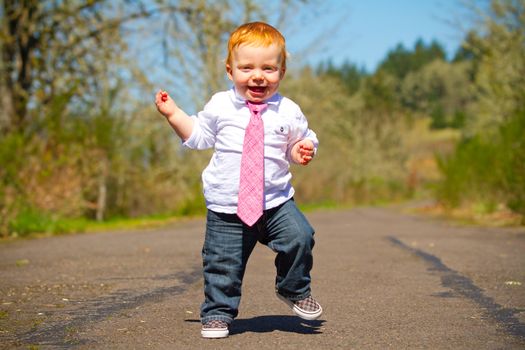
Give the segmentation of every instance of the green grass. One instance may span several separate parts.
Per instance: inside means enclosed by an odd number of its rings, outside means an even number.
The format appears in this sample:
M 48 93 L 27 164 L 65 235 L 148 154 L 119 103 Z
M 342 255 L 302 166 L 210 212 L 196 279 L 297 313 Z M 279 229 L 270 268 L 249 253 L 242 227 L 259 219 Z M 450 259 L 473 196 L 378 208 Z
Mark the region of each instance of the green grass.
M 9 222 L 9 228 L 10 236 L 15 237 L 25 237 L 37 233 L 45 233 L 49 234 L 75 232 L 83 232 L 85 224 L 81 220 L 67 219 L 61 219 L 53 215 L 30 208 L 23 208 L 13 220 Z
M 188 214 L 163 215 L 157 215 L 134 218 L 114 218 L 100 222 L 83 218 L 54 218 L 45 214 L 32 212 L 19 215 L 11 224 L 11 238 L 26 237 L 38 237 L 65 234 L 89 232 L 96 232 L 126 230 L 164 226 L 184 218 L 199 216 L 199 214 L 190 215 Z
M 188 201 L 179 206 L 178 210 L 173 213 L 152 215 L 132 218 L 126 217 L 115 217 L 99 222 L 92 219 L 84 218 L 72 218 L 60 217 L 59 215 L 32 208 L 28 206 L 20 208 L 15 218 L 8 223 L 8 229 L 9 235 L 3 238 L 36 237 L 75 233 L 109 231 L 156 227 L 166 225 L 177 220 L 204 215 L 206 211 L 204 200 L 199 201 L 199 197 Z
M 188 217 L 194 217 L 191 215 L 154 215 L 156 216 L 151 216 L 135 218 L 117 218 L 102 222 L 90 221 L 85 220 L 84 232 L 94 232 L 109 231 L 142 228 L 160 227 Z

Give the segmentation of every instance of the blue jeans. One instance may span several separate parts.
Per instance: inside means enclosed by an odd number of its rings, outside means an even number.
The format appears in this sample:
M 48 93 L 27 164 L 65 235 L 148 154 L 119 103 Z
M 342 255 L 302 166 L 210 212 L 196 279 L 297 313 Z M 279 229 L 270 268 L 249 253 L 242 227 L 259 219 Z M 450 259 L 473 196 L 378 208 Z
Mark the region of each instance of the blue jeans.
M 276 272 L 276 292 L 291 300 L 300 300 L 310 296 L 310 273 L 313 261 L 312 254 L 314 230 L 297 207 L 292 199 L 275 208 L 264 211 L 263 215 L 254 226 L 248 227 L 234 214 L 217 213 L 209 210 L 207 215 L 206 234 L 202 252 L 204 272 L 204 288 L 205 300 L 201 308 L 201 322 L 205 323 L 211 320 L 220 320 L 231 323 L 238 314 L 238 307 L 240 302 L 242 281 L 248 259 L 258 241 L 267 246 L 277 253 L 275 260 Z

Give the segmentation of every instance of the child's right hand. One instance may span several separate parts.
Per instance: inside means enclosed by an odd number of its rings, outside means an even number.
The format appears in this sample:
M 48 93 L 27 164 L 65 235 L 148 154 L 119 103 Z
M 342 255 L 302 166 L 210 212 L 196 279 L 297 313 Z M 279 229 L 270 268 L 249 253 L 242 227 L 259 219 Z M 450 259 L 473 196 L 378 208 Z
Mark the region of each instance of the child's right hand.
M 160 90 L 156 93 L 155 98 L 155 103 L 158 111 L 167 118 L 175 113 L 177 108 L 178 108 L 174 101 L 173 101 L 166 91 Z

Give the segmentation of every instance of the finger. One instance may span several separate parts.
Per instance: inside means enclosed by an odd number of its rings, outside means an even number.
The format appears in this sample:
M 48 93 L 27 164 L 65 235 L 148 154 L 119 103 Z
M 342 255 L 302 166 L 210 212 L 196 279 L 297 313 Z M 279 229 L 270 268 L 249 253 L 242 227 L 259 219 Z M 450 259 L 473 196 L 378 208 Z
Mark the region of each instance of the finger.
M 301 151 L 300 149 L 300 154 L 303 156 L 309 156 L 313 157 L 314 153 L 313 150 L 302 149 Z
M 306 145 L 302 145 L 301 144 L 300 149 L 309 151 L 313 151 L 313 146 L 312 146 L 309 144 L 304 144 Z

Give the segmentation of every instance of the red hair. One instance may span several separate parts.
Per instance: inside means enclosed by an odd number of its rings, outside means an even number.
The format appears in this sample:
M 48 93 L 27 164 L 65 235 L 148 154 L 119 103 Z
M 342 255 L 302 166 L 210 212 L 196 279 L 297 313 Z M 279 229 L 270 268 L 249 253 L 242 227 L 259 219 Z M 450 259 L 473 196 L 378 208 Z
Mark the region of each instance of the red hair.
M 233 50 L 243 44 L 248 44 L 250 45 L 267 47 L 273 44 L 277 46 L 280 50 L 280 61 L 282 70 L 286 70 L 286 58 L 287 54 L 284 36 L 275 28 L 270 25 L 263 22 L 251 22 L 239 26 L 235 31 L 231 33 L 228 43 L 228 52 L 226 60 L 226 64 L 231 65 Z

